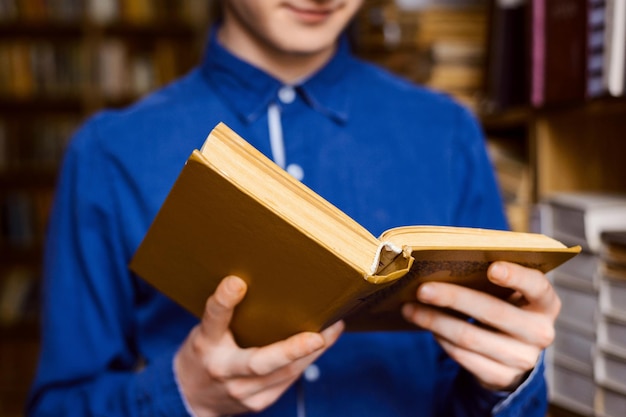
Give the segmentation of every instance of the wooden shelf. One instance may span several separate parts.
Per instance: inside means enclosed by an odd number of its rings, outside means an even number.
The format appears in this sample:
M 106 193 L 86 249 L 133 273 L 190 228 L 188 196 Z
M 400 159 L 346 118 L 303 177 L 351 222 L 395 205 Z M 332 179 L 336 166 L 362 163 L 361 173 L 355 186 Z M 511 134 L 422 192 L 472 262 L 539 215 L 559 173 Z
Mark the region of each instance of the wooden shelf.
M 512 129 L 527 128 L 529 123 L 532 121 L 533 111 L 530 107 L 519 107 L 502 112 L 489 114 L 483 113 L 478 116 L 485 130 L 492 131 L 507 130 Z
M 29 342 L 27 341 L 38 342 L 39 325 L 36 320 L 29 320 L 11 325 L 0 325 L 0 339 L 5 340 L 22 341 Z
M 17 114 L 25 114 L 32 118 L 32 113 L 80 113 L 84 107 L 84 100 L 77 94 L 73 95 L 53 96 L 36 96 L 24 98 L 20 97 L 0 96 L 0 112 L 4 114 L 13 116 Z
M 0 365 L 0 403 L 0 416 L 23 416 L 23 410 L 31 383 L 35 373 L 39 351 L 39 333 L 38 326 L 34 324 L 26 324 L 15 327 L 0 327 Z
M 50 188 L 55 186 L 58 171 L 58 167 L 47 166 L 47 167 L 37 166 L 39 167 L 31 167 L 0 169 L 0 189 L 5 190 L 20 189 L 29 188 L 27 189 L 40 188 Z
M 140 38 L 143 40 L 155 40 L 161 38 L 187 38 L 195 36 L 198 32 L 198 28 L 190 24 L 179 21 L 162 21 L 162 19 L 157 19 L 156 21 L 143 23 L 121 22 L 94 27 L 95 30 L 107 36 L 116 36 L 132 38 Z
M 0 22 L 0 36 L 25 39 L 32 38 L 68 38 L 72 39 L 81 38 L 92 31 L 96 31 L 110 36 L 147 37 L 159 38 L 168 37 L 187 37 L 195 35 L 199 29 L 196 25 L 180 20 L 173 20 L 161 18 L 157 18 L 143 22 L 137 22 L 120 20 L 110 23 L 100 23 L 85 19 L 70 21 L 57 20 L 47 21 L 10 21 Z
M 624 139 L 626 132 L 626 106 L 624 100 L 595 100 L 584 104 L 565 107 L 558 109 L 546 109 L 536 113 L 533 128 L 533 132 L 536 160 L 537 195 L 542 196 L 559 191 L 585 191 L 626 192 L 626 165 L 623 158 L 626 153 L 626 143 Z
M 43 254 L 43 242 L 36 242 L 30 245 L 21 247 L 5 243 L 0 243 L 0 264 L 9 265 L 22 265 L 39 269 Z
M 37 39 L 61 38 L 74 39 L 81 37 L 84 33 L 84 26 L 83 22 L 73 21 L 75 22 L 53 21 L 38 22 L 36 21 L 12 21 L 10 22 L 4 22 L 0 23 L 0 37 L 6 38 Z

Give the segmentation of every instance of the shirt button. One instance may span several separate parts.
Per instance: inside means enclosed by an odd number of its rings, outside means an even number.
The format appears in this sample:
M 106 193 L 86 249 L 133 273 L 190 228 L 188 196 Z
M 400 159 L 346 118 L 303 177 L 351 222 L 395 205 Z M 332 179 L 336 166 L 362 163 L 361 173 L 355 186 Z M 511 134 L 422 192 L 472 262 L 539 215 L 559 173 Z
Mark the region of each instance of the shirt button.
M 303 169 L 300 165 L 296 164 L 289 164 L 286 169 L 287 172 L 296 179 L 300 181 L 304 178 L 304 173 Z
M 291 86 L 284 86 L 278 90 L 278 97 L 282 103 L 287 104 L 291 103 L 295 100 L 296 94 L 295 89 Z
M 320 377 L 320 370 L 318 366 L 314 364 L 311 364 L 305 369 L 304 374 L 304 379 L 308 382 L 313 382 L 317 381 Z

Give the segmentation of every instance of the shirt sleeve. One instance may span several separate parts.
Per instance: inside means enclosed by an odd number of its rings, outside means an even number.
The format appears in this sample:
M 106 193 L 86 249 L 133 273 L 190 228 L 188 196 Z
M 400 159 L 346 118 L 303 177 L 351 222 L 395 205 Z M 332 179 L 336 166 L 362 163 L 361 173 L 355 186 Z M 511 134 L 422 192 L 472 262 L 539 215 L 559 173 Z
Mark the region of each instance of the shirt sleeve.
M 537 364 L 523 383 L 512 393 L 501 399 L 491 412 L 495 417 L 513 417 L 534 416 L 541 417 L 545 416 L 548 404 L 547 397 L 547 388 L 545 378 L 545 367 L 544 356 L 543 352 Z
M 68 148 L 60 175 L 47 232 L 44 271 L 42 314 L 42 341 L 39 365 L 27 404 L 27 416 L 92 416 L 115 415 L 140 416 L 188 416 L 177 388 L 172 368 L 175 348 L 163 351 L 160 357 L 145 364 L 135 341 L 134 282 L 127 269 L 127 260 L 120 239 L 120 222 L 116 221 L 115 201 L 108 175 L 110 170 L 96 134 L 95 121 L 91 120 L 76 134 Z
M 537 365 L 530 373 L 523 383 L 514 392 L 491 391 L 481 386 L 473 376 L 466 371 L 461 369 L 456 377 L 452 390 L 451 401 L 447 402 L 447 407 L 441 415 L 452 416 L 476 417 L 489 415 L 496 417 L 545 417 L 547 408 L 547 391 L 544 376 L 543 354 Z

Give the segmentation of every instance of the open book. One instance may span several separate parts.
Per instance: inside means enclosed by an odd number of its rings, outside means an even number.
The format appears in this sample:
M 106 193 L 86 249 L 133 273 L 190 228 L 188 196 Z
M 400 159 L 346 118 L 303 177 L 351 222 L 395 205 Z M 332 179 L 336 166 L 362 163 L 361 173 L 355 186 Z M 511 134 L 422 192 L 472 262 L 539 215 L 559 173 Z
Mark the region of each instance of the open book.
M 129 265 L 132 270 L 162 292 L 197 316 L 202 315 L 207 297 L 212 294 L 221 279 L 233 273 L 248 282 L 248 294 L 236 309 L 231 328 L 241 346 L 262 345 L 282 339 L 301 331 L 318 331 L 340 319 L 345 319 L 349 329 L 370 330 L 413 329 L 400 314 L 402 302 L 414 300 L 417 285 L 428 280 L 441 280 L 458 283 L 506 297 L 510 292 L 487 282 L 485 271 L 493 260 L 506 260 L 548 271 L 575 255 L 581 248 L 568 248 L 545 235 L 466 228 L 414 226 L 392 229 L 377 238 L 351 218 L 285 172 L 225 125 L 220 123 L 210 134 L 201 150 L 194 150 Z

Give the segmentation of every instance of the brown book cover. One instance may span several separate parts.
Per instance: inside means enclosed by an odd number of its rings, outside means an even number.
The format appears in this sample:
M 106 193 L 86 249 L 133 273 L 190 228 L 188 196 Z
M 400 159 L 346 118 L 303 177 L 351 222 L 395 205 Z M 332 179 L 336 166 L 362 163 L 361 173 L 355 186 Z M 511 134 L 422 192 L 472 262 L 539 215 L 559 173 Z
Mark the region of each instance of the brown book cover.
M 496 112 L 527 105 L 530 97 L 529 92 L 529 34 L 528 18 L 530 11 L 528 2 L 503 2 L 499 0 L 490 0 L 489 5 L 488 26 L 489 34 L 487 42 L 487 58 L 484 82 L 485 101 L 484 106 L 486 112 Z
M 601 75 L 598 81 L 597 72 L 603 70 L 594 68 L 601 59 L 603 45 L 594 45 L 595 39 L 602 36 L 604 25 L 602 17 L 604 13 L 604 0 L 532 0 L 532 15 L 531 19 L 532 29 L 532 70 L 532 83 L 531 102 L 536 107 L 562 103 L 579 101 L 602 94 L 597 85 L 601 84 Z
M 509 292 L 488 283 L 485 274 L 488 265 L 494 260 L 509 260 L 548 271 L 575 255 L 581 248 L 568 248 L 545 235 L 467 228 L 416 226 L 392 229 L 377 238 L 352 219 L 284 171 L 222 123 L 210 133 L 201 151 L 193 152 L 137 251 L 130 266 L 133 271 L 197 316 L 201 316 L 206 300 L 224 276 L 235 274 L 248 282 L 248 294 L 236 309 L 231 328 L 238 342 L 244 346 L 262 345 L 282 339 L 301 331 L 318 331 L 340 319 L 345 319 L 350 330 L 387 330 L 412 328 L 400 316 L 401 303 L 415 299 L 416 286 L 427 280 L 443 280 L 475 287 L 504 298 Z

